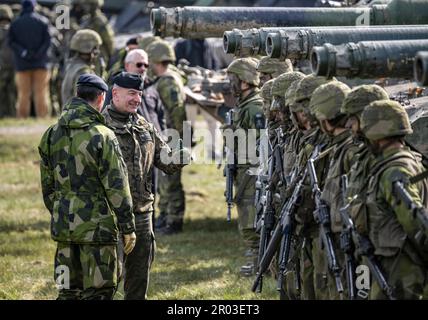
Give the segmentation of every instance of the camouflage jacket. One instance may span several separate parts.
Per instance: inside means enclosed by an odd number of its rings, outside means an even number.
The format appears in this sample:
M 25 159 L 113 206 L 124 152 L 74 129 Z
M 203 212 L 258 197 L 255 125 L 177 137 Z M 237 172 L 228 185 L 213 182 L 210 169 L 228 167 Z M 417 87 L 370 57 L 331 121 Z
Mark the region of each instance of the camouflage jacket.
M 315 209 L 315 204 L 313 196 L 311 180 L 308 173 L 304 181 L 302 189 L 302 205 L 297 209 L 296 216 L 296 221 L 302 225 L 304 232 L 310 234 L 314 237 L 317 235 L 318 227 L 314 220 L 313 213 Z M 325 151 L 327 146 L 328 140 L 327 136 L 318 128 L 312 128 L 302 136 L 300 143 L 302 147 L 297 158 L 296 164 L 297 166 L 297 172 L 303 173 L 308 164 L 308 161 L 314 150 L 317 146 L 324 146 L 321 151 Z M 318 186 L 322 189 L 327 166 L 327 155 L 315 161 L 315 168 L 320 186 Z
M 51 235 L 54 241 L 84 244 L 100 243 L 105 244 L 115 244 L 118 240 L 118 231 L 128 234 L 135 230 L 134 219 L 132 211 L 132 200 L 128 183 L 126 167 L 122 157 L 118 142 L 113 132 L 106 127 L 104 119 L 101 114 L 80 98 L 74 98 L 66 105 L 62 114 L 57 123 L 49 128 L 43 136 L 39 145 L 41 178 L 44 203 L 51 214 Z
M 302 137 L 302 132 L 297 129 L 292 129 L 289 134 L 289 137 L 286 144 L 284 146 L 283 164 L 285 177 L 289 177 L 291 174 L 294 166 L 295 166 L 298 153 L 300 152 L 300 141 Z M 290 182 L 288 178 L 288 182 Z
M 345 196 L 342 192 L 341 181 L 342 175 L 347 174 L 351 168 L 353 159 L 358 146 L 354 143 L 351 131 L 345 131 L 332 139 L 329 146 L 333 148 L 329 154 L 328 167 L 325 177 L 324 187 L 322 191 L 322 198 L 328 206 L 330 210 L 331 226 L 333 232 L 342 232 L 342 219 L 339 211 L 344 205 L 343 200 Z
M 185 102 L 186 96 L 184 90 L 184 86 L 181 78 L 178 74 L 174 72 L 169 70 L 169 71 L 155 80 L 155 85 L 158 92 L 163 105 L 164 106 L 166 123 L 167 128 L 172 128 L 177 130 L 182 137 L 183 129 L 183 122 L 186 121 Z
M 242 129 L 247 133 L 251 129 L 258 129 L 256 121 L 256 116 L 260 115 L 264 118 L 262 109 L 263 103 L 263 99 L 260 97 L 258 88 L 256 89 L 242 100 L 238 102 L 238 105 L 235 109 L 233 123 L 233 130 Z M 246 140 L 247 148 L 239 148 L 238 145 L 235 145 L 235 156 L 239 159 L 248 159 L 248 155 L 247 152 L 251 150 L 254 151 L 256 148 L 256 139 L 254 142 L 254 147 L 247 145 L 252 141 L 249 141 L 249 137 L 247 134 Z M 260 130 L 257 130 L 255 138 L 259 140 L 260 134 Z M 245 154 L 240 153 L 245 151 Z M 248 164 L 243 166 L 249 165 L 248 160 L 247 162 Z
M 90 29 L 97 32 L 100 36 L 102 40 L 102 44 L 100 49 L 101 55 L 104 59 L 105 63 L 108 65 L 111 58 L 114 52 L 114 38 L 115 34 L 109 23 L 107 18 L 100 10 L 96 10 L 95 14 L 89 14 L 83 17 L 81 24 L 81 28 Z
M 68 60 L 65 67 L 64 77 L 61 88 L 61 96 L 63 103 L 67 103 L 70 99 L 76 95 L 76 83 L 78 78 L 81 74 L 88 73 L 94 73 L 94 66 L 89 65 L 78 56 L 75 56 Z
M 421 158 L 419 154 L 411 151 L 406 146 L 400 149 L 394 148 L 383 151 L 381 155 L 377 156 L 375 161 L 372 166 L 371 171 L 368 177 L 367 200 L 365 211 L 360 214 L 366 215 L 366 223 L 368 234 L 375 248 L 375 254 L 383 256 L 393 256 L 404 250 L 415 263 L 421 264 L 420 258 L 423 257 L 426 266 L 428 262 L 428 250 L 426 237 L 424 243 L 419 243 L 416 239 L 416 235 L 420 230 L 420 225 L 411 212 L 401 201 L 397 201 L 393 194 L 393 182 L 399 180 L 404 181 L 408 178 L 426 170 L 421 163 Z M 413 199 L 415 204 L 427 207 L 428 203 L 428 183 L 425 179 L 415 184 L 406 184 L 405 188 Z M 425 231 L 426 236 L 428 231 Z
M 112 104 L 104 109 L 103 114 L 109 127 L 114 131 L 117 138 L 127 167 L 129 183 L 133 202 L 133 209 L 134 213 L 152 212 L 153 208 L 154 196 L 152 192 L 152 178 L 154 166 L 168 174 L 172 174 L 181 169 L 184 165 L 172 164 L 166 164 L 161 161 L 161 153 L 171 155 L 171 150 L 161 137 L 157 130 L 141 116 L 137 114 L 125 114 L 117 112 Z

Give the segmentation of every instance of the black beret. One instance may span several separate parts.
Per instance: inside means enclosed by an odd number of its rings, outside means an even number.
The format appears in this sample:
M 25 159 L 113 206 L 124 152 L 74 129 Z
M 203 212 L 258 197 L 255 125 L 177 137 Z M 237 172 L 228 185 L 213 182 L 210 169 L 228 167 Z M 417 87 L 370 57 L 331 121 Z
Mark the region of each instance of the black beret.
M 138 39 L 137 37 L 133 37 L 127 40 L 129 41 L 126 42 L 126 46 L 131 45 L 138 45 Z
M 77 86 L 85 86 L 94 87 L 99 89 L 103 91 L 108 91 L 108 87 L 104 80 L 98 76 L 94 74 L 89 74 L 85 73 L 85 74 L 80 75 L 77 82 Z
M 114 84 L 120 87 L 129 89 L 133 89 L 141 91 L 143 90 L 143 81 L 142 77 L 138 74 L 126 72 L 122 72 L 113 78 L 113 84 Z

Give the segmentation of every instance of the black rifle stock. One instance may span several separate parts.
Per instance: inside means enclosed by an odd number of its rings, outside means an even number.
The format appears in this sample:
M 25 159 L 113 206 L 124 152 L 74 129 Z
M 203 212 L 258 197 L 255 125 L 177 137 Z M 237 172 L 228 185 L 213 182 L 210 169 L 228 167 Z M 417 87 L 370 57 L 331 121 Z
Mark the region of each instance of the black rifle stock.
M 352 235 L 352 239 L 356 240 L 357 244 L 362 255 L 367 258 L 367 262 L 369 269 L 375 280 L 378 284 L 386 296 L 391 300 L 396 300 L 392 287 L 388 283 L 383 271 L 374 253 L 374 247 L 369 238 L 365 235 L 360 234 L 357 230 L 348 212 L 350 204 L 349 201 L 340 211 L 341 217 L 344 224 L 344 228 L 350 231 Z
M 311 157 L 308 161 L 308 170 L 310 175 L 312 187 L 313 192 L 315 201 L 316 208 L 314 212 L 314 217 L 320 228 L 320 233 L 323 245 L 327 256 L 328 264 L 330 270 L 335 279 L 336 288 L 341 297 L 343 294 L 343 287 L 341 279 L 341 271 L 334 248 L 332 236 L 330 215 L 329 210 L 325 202 L 321 198 L 322 193 L 319 187 L 318 180 L 314 164 L 315 157 Z
M 294 215 L 296 210 L 300 204 L 299 202 L 302 188 L 307 175 L 308 170 L 306 166 L 301 177 L 301 172 L 297 173 L 289 187 L 293 190 L 292 195 L 286 200 L 281 209 L 280 215 L 276 226 L 264 251 L 259 257 L 257 273 L 255 281 L 253 282 L 252 291 L 255 292 L 261 292 L 263 275 L 267 271 L 274 256 L 278 249 L 281 248 L 280 255 L 280 278 L 281 276 L 281 267 L 284 273 L 289 260 L 290 252 L 290 247 L 295 225 Z M 316 147 L 311 156 L 313 157 L 317 157 L 320 149 Z
M 356 283 L 355 282 L 356 278 L 355 274 L 356 268 L 356 262 L 354 256 L 355 248 L 354 244 L 352 240 L 352 233 L 350 229 L 346 227 L 346 223 L 344 222 L 342 217 L 342 224 L 343 228 L 340 237 L 340 246 L 345 255 L 345 266 L 347 286 L 348 292 L 348 296 L 350 300 L 355 300 L 357 297 Z M 343 198 L 343 204 L 347 203 L 346 198 L 346 191 L 348 187 L 348 179 L 346 174 L 341 176 L 341 190 Z M 339 209 L 343 211 L 343 208 Z
M 253 282 L 252 291 L 256 292 L 257 290 L 261 291 L 261 286 L 263 275 L 267 271 L 272 260 L 280 245 L 283 238 L 291 239 L 294 229 L 294 213 L 298 206 L 298 202 L 303 184 L 306 177 L 306 170 L 302 177 L 298 182 L 293 191 L 293 193 L 290 198 L 286 201 L 281 210 L 279 221 L 276 226 L 264 253 L 259 261 L 258 269 L 255 281 Z M 289 251 L 283 254 L 284 259 L 288 260 Z M 287 246 L 283 246 L 285 250 Z
M 231 220 L 231 210 L 233 206 L 233 187 L 234 177 L 236 170 L 235 158 L 233 154 L 231 154 L 235 151 L 229 149 L 225 146 L 227 150 L 226 153 L 228 161 L 232 160 L 232 163 L 227 163 L 225 168 L 226 186 L 225 195 L 227 206 L 227 221 L 230 222 Z M 233 125 L 233 112 L 231 109 L 226 115 L 226 125 L 231 126 Z

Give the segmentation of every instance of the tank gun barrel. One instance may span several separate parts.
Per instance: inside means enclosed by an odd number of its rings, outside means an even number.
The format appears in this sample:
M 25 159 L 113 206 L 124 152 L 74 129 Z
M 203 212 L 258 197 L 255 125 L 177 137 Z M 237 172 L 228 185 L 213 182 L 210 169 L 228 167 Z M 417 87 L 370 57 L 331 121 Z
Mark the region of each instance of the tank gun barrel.
M 416 53 L 428 48 L 428 40 L 395 40 L 393 41 L 364 41 L 356 43 L 352 42 L 336 46 L 328 43 L 318 47 L 314 47 L 311 54 L 311 64 L 313 72 L 319 76 L 325 76 L 329 78 L 335 76 L 344 76 L 350 78 L 358 77 L 361 78 L 373 78 L 390 77 L 408 79 L 413 78 L 413 65 Z

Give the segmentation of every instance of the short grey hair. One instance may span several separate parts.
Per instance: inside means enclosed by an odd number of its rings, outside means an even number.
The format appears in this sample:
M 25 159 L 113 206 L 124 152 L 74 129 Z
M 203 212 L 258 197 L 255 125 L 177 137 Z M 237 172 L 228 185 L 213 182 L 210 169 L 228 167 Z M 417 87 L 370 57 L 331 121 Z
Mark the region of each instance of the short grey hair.
M 125 59 L 125 63 L 129 63 L 133 62 L 136 57 L 145 57 L 147 61 L 148 59 L 148 55 L 145 50 L 141 49 L 134 49 L 130 51 L 129 51 L 126 56 Z

